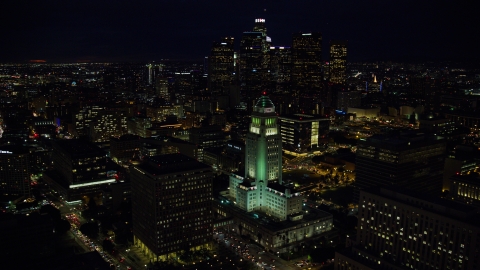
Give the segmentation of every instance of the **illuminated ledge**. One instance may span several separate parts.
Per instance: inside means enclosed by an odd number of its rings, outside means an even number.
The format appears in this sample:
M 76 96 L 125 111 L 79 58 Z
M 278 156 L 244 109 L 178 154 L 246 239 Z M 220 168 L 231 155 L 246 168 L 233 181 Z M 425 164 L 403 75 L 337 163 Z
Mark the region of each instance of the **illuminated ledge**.
M 67 201 L 66 203 L 70 205 L 77 204 L 79 204 L 83 201 L 79 200 L 75 200 L 77 201 Z
M 108 180 L 103 180 L 99 181 L 86 183 L 80 184 L 78 184 L 70 185 L 69 188 L 75 188 L 89 186 L 105 184 L 110 183 L 114 183 L 117 181 L 114 179 L 106 179 Z

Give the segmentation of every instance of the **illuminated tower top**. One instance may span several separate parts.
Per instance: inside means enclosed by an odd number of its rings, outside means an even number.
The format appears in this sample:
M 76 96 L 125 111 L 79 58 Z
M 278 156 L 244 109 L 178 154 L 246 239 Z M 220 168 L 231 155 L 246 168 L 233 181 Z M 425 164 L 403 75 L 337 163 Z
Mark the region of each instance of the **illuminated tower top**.
M 265 24 L 265 19 L 260 18 L 256 18 L 258 19 L 255 19 L 255 24 L 253 30 L 255 32 L 262 32 L 263 35 L 266 36 L 266 32 L 267 30 Z
M 263 113 L 271 113 L 275 114 L 275 107 L 272 101 L 266 95 L 262 95 L 258 100 L 254 108 L 254 112 Z

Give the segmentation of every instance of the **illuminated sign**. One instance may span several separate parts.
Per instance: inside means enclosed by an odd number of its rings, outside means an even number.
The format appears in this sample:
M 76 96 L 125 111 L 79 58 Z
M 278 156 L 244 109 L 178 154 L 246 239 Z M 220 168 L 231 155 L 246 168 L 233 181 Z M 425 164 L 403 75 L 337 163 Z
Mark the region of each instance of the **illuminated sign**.
M 264 23 L 265 21 L 265 19 L 264 19 L 258 18 L 260 19 L 255 19 L 255 22 L 258 23 Z
M 13 154 L 13 152 L 0 150 L 0 154 Z
M 235 148 L 233 149 L 241 150 L 241 147 L 230 144 L 228 144 L 228 147 Z
M 115 183 L 117 181 L 114 179 L 106 179 L 108 180 L 103 180 L 92 182 L 87 183 L 79 184 L 70 185 L 69 188 L 76 188 L 88 186 L 91 186 L 105 184 Z

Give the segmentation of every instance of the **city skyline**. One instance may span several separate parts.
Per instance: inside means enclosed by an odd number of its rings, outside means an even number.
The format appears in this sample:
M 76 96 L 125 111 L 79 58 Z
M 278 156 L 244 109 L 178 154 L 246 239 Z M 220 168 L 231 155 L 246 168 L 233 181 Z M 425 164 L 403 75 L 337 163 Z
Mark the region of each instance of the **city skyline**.
M 6 41 L 1 44 L 0 62 L 26 62 L 36 59 L 42 59 L 48 62 L 108 62 L 131 61 L 155 61 L 163 59 L 199 60 L 209 54 L 212 42 L 227 36 L 234 36 L 236 51 L 243 32 L 251 30 L 255 18 L 265 18 L 267 30 L 274 46 L 291 46 L 293 33 L 320 32 L 323 37 L 323 59 L 328 59 L 328 41 L 333 40 L 348 40 L 350 61 L 391 60 L 395 61 L 430 60 L 477 60 L 476 48 L 479 44 L 475 37 L 479 35 L 472 9 L 462 2 L 451 6 L 445 0 L 434 4 L 403 1 L 397 4 L 372 1 L 347 1 L 331 3 L 320 2 L 264 1 L 221 2 L 216 0 L 205 3 L 198 1 L 186 0 L 182 1 L 169 1 L 132 3 L 118 0 L 115 4 L 83 1 L 78 4 L 53 1 L 46 3 L 5 3 L 0 21 L 0 32 Z

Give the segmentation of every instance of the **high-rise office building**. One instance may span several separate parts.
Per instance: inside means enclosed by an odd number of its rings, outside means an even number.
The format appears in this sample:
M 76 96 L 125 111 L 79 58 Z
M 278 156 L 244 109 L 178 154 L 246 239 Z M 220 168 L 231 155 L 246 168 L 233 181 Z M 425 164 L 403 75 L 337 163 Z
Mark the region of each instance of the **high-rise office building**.
M 265 23 L 266 22 L 265 19 L 261 18 L 257 18 L 256 20 L 255 18 L 255 24 L 253 30 L 255 32 L 261 32 L 265 37 L 266 35 L 267 29 Z
M 362 93 L 359 91 L 341 91 L 337 92 L 337 104 L 336 109 L 339 110 L 346 112 L 349 108 L 357 108 L 361 106 L 361 97 Z
M 208 88 L 212 96 L 213 97 L 224 96 L 228 96 L 228 92 L 229 86 L 233 84 L 234 80 L 235 73 L 234 68 L 234 37 L 224 37 L 221 42 L 214 42 L 212 46 L 210 55 L 208 59 Z
M 359 141 L 357 150 L 356 167 L 356 190 L 355 194 L 357 198 L 359 190 L 366 189 L 377 186 L 394 186 L 406 188 L 425 193 L 435 195 L 440 195 L 442 191 L 445 148 L 446 146 L 445 141 L 442 137 L 411 132 L 398 135 L 374 135 L 364 140 Z
M 280 128 L 283 144 L 283 148 L 284 150 L 296 153 L 304 153 L 312 151 L 318 148 L 321 140 L 327 137 L 329 131 L 330 119 L 316 115 L 295 114 L 293 115 L 284 115 L 279 117 L 280 123 Z
M 163 69 L 163 64 L 155 63 L 150 63 L 146 65 L 146 80 L 148 85 L 156 85 L 156 79 L 161 73 Z
M 480 262 L 478 255 L 480 248 L 480 227 L 478 223 L 478 215 L 474 207 L 436 198 L 431 198 L 408 191 L 396 189 L 387 189 L 361 190 L 360 195 L 357 231 L 356 239 L 352 239 L 351 249 L 336 253 L 334 262 L 336 270 L 363 269 L 388 269 L 392 270 L 411 269 L 480 269 Z
M 82 107 L 78 113 L 73 114 L 73 130 L 69 132 L 76 136 L 88 136 L 90 131 L 90 124 L 101 112 L 105 110 L 105 106 L 93 105 L 87 105 Z
M 152 127 L 152 122 L 151 118 L 142 116 L 135 116 L 137 117 L 132 117 L 127 119 L 127 129 L 129 134 L 139 135 L 139 136 L 143 137 L 147 137 L 146 133 L 148 128 Z
M 184 110 L 182 105 L 166 104 L 156 104 L 151 106 L 147 106 L 146 111 L 146 116 L 151 119 L 152 122 L 159 121 L 157 122 L 165 121 L 168 116 L 176 116 L 180 118 L 184 116 Z
M 0 201 L 8 201 L 17 199 L 23 197 L 28 198 L 30 195 L 30 183 L 29 154 L 27 149 L 21 147 L 11 146 L 2 146 L 0 149 Z
M 239 63 L 240 81 L 242 94 L 249 107 L 251 108 L 255 99 L 258 98 L 265 89 L 268 84 L 268 58 L 267 56 L 269 48 L 270 38 L 266 36 L 265 19 L 255 19 L 255 26 L 253 32 L 244 32 L 240 44 L 240 56 Z
M 289 93 L 291 88 L 291 74 L 292 66 L 291 47 L 279 46 L 271 46 L 268 54 L 269 60 L 268 59 L 270 74 L 270 78 L 272 85 L 270 88 L 276 92 L 283 93 Z
M 346 74 L 347 52 L 347 46 L 348 42 L 339 40 L 331 40 L 330 43 L 330 55 L 329 70 L 330 82 L 337 84 L 345 84 L 346 80 Z
M 110 137 L 110 156 L 112 160 L 118 163 L 126 162 L 136 157 L 139 157 L 142 144 L 141 137 L 137 135 L 131 134 L 127 134 L 120 137 Z
M 52 142 L 52 151 L 53 171 L 48 171 L 44 173 L 44 179 L 49 184 L 58 192 L 63 196 L 66 201 L 75 201 L 83 199 L 87 196 L 93 197 L 97 197 L 101 194 L 104 187 L 116 182 L 117 180 L 107 174 L 107 160 L 106 153 L 96 145 L 87 141 L 75 139 L 69 140 L 57 140 Z
M 156 78 L 156 95 L 166 100 L 166 101 L 170 101 L 170 96 L 168 79 L 169 78 L 157 76 L 159 77 Z
M 195 144 L 199 146 L 199 155 L 198 157 L 200 161 L 203 161 L 203 149 L 207 148 L 216 147 L 221 147 L 225 146 L 226 141 L 226 137 L 221 127 L 217 125 L 213 125 L 209 126 L 206 126 L 195 128 L 190 129 L 189 142 Z
M 322 88 L 322 37 L 321 33 L 297 33 L 293 35 L 292 48 L 292 73 L 291 77 L 294 96 L 298 101 L 302 97 L 306 98 L 305 100 L 317 99 L 325 100 L 326 96 L 321 92 Z M 304 104 L 300 100 L 298 106 L 309 111 L 312 104 Z
M 213 173 L 211 167 L 199 162 L 192 158 L 181 154 L 168 154 L 147 158 L 143 163 L 132 168 L 131 173 L 133 227 L 134 244 L 141 247 L 151 261 L 166 260 L 170 256 L 180 251 L 206 247 L 212 238 L 212 195 Z
M 104 142 L 109 141 L 111 136 L 117 137 L 128 133 L 127 124 L 127 113 L 123 109 L 119 108 L 106 108 L 106 110 L 99 111 L 98 115 L 89 123 L 89 137 L 92 142 Z

